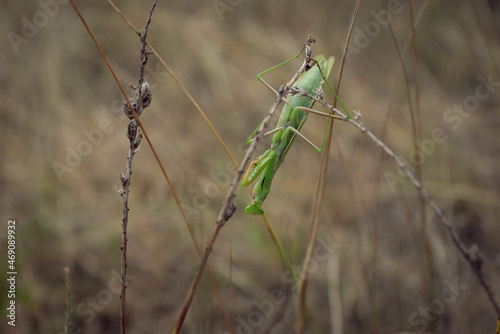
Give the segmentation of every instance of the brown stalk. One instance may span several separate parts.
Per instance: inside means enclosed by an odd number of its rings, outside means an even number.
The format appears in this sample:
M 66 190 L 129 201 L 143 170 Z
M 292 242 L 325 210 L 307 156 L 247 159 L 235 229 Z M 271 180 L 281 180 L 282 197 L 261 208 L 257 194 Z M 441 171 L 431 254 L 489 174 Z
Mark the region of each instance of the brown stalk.
M 306 252 L 298 285 L 298 294 L 296 302 L 296 320 L 295 329 L 297 334 L 303 333 L 305 328 L 305 304 L 308 276 L 309 269 L 319 225 L 319 218 L 321 211 L 326 177 L 328 170 L 328 165 L 331 140 L 333 129 L 333 117 L 327 129 L 327 138 L 323 152 L 320 166 L 320 170 L 316 186 L 316 191 L 313 200 L 313 210 L 311 220 L 311 227 Z M 352 32 L 354 27 L 354 23 L 358 13 L 360 4 L 360 0 L 358 0 L 355 7 L 347 37 L 339 70 L 338 80 L 335 89 L 338 95 L 340 86 L 347 50 Z M 334 102 L 335 106 L 337 102 L 335 98 Z
M 420 95 L 418 79 L 418 59 L 416 35 L 415 22 L 412 1 L 408 0 L 409 6 L 411 29 L 411 38 L 413 53 L 413 60 L 414 64 L 413 69 L 413 73 L 415 89 L 415 113 L 417 125 L 417 136 L 414 144 L 416 150 L 419 144 L 422 140 L 421 113 L 420 106 Z M 428 278 L 427 285 L 430 292 L 429 300 L 433 300 L 435 298 L 434 275 L 434 264 L 432 255 L 432 251 L 427 230 L 427 217 L 425 207 L 425 203 L 422 197 L 420 197 L 420 208 L 421 228 L 421 232 L 423 243 L 423 247 L 425 258 L 426 270 L 428 274 Z M 419 163 L 416 168 L 417 178 L 419 182 L 423 185 L 422 168 L 421 164 Z M 432 322 L 431 329 L 433 329 L 437 322 Z
M 126 290 L 127 286 L 126 273 L 127 263 L 126 259 L 127 255 L 127 236 L 128 214 L 129 210 L 128 203 L 130 188 L 132 169 L 132 161 L 135 154 L 138 150 L 138 147 L 142 138 L 142 131 L 137 129 L 139 116 L 147 105 L 143 105 L 144 97 L 143 91 L 144 79 L 144 69 L 148 59 L 148 55 L 146 39 L 153 11 L 156 6 L 156 0 L 155 0 L 150 11 L 143 33 L 139 35 L 141 39 L 141 54 L 140 59 L 139 82 L 136 92 L 136 97 L 137 109 L 134 114 L 127 127 L 127 134 L 130 144 L 127 160 L 126 173 L 120 176 L 123 188 L 119 193 L 122 197 L 123 203 L 122 235 L 121 252 L 121 282 L 120 305 L 120 329 L 122 334 L 126 334 Z M 150 99 L 149 85 L 147 85 L 148 89 L 149 98 Z

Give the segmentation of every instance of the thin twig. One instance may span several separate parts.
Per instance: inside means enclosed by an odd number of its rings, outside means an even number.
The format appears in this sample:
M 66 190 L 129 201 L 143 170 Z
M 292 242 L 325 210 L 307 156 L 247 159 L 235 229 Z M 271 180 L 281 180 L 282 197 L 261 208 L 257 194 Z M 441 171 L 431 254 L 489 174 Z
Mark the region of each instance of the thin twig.
M 295 329 L 298 334 L 303 333 L 305 328 L 305 301 L 310 263 L 317 234 L 319 225 L 319 218 L 321 210 L 326 177 L 328 170 L 328 164 L 332 133 L 333 133 L 333 120 L 328 124 L 327 137 L 321 160 L 320 171 L 316 185 L 316 189 L 313 200 L 313 210 L 311 220 L 311 228 L 306 252 L 298 285 L 298 294 L 296 302 L 296 320 Z M 352 33 L 360 4 L 360 0 L 358 0 L 354 10 L 343 53 L 336 87 L 334 91 L 338 94 L 349 43 Z M 337 98 L 333 102 L 337 104 Z
M 251 144 L 247 150 L 245 156 L 240 164 L 227 195 L 223 203 L 210 239 L 207 244 L 202 261 L 187 296 L 180 315 L 176 323 L 173 333 L 176 334 L 180 331 L 201 278 L 209 256 L 212 250 L 216 239 L 221 229 L 234 213 L 236 209 L 236 205 L 233 201 L 235 194 L 247 165 L 271 118 L 290 89 L 304 71 L 310 67 L 312 61 L 310 57 L 311 53 L 310 45 L 315 41 L 310 36 L 305 46 L 306 53 L 306 57 L 302 65 L 289 82 L 284 87 L 280 87 L 275 101 L 265 117 Z
M 128 214 L 129 208 L 128 203 L 130 188 L 132 169 L 132 161 L 142 139 L 142 131 L 138 125 L 138 117 L 142 112 L 145 107 L 149 106 L 151 99 L 151 95 L 148 83 L 144 82 L 144 68 L 148 60 L 147 41 L 146 43 L 147 34 L 151 20 L 152 14 L 156 6 L 156 0 L 155 0 L 150 11 L 143 33 L 139 33 L 141 40 L 141 50 L 139 76 L 139 84 L 136 90 L 136 100 L 132 109 L 126 103 L 125 111 L 130 119 L 128 124 L 126 133 L 130 144 L 127 159 L 126 172 L 120 175 L 120 179 L 123 187 L 118 193 L 122 196 L 123 204 L 122 235 L 121 246 L 121 279 L 120 302 L 120 330 L 122 334 L 126 334 L 126 291 L 127 285 L 126 276 L 127 260 L 126 262 L 127 250 L 127 236 Z M 135 109 L 136 115 L 131 111 Z

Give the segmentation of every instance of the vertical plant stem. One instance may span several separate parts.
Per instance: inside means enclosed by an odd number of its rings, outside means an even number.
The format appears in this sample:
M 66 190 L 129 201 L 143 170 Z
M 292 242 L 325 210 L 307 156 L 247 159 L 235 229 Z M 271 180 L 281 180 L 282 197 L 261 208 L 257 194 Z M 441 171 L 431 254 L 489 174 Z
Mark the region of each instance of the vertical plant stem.
M 132 147 L 132 141 L 130 144 L 127 160 L 126 172 L 125 174 L 126 182 L 123 187 L 123 191 L 122 195 L 123 205 L 122 231 L 121 246 L 121 277 L 120 300 L 120 333 L 125 334 L 126 332 L 126 287 L 127 289 L 126 280 L 126 273 L 127 263 L 126 259 L 127 249 L 127 235 L 128 213 L 129 209 L 128 205 L 128 201 L 130 189 L 130 179 L 132 172 L 132 161 L 134 154 L 134 150 Z
M 126 278 L 127 268 L 127 232 L 129 205 L 128 204 L 129 199 L 132 170 L 132 160 L 139 147 L 142 137 L 142 130 L 138 129 L 139 125 L 139 117 L 142 113 L 143 109 L 149 105 L 151 101 L 151 94 L 149 90 L 149 84 L 145 83 L 144 78 L 144 69 L 148 59 L 149 53 L 147 50 L 147 35 L 153 12 L 156 6 L 156 0 L 155 0 L 150 10 L 143 34 L 139 33 L 141 40 L 141 49 L 138 86 L 136 89 L 136 105 L 130 108 L 130 101 L 127 102 L 132 113 L 128 115 L 130 119 L 127 129 L 127 135 L 130 144 L 127 159 L 126 173 L 120 175 L 123 188 L 120 192 L 123 202 L 122 236 L 121 245 L 121 272 L 120 317 L 120 328 L 121 334 L 126 334 L 126 294 L 127 282 Z
M 428 300 L 433 300 L 436 296 L 434 278 L 434 265 L 431 246 L 427 230 L 428 220 L 427 222 L 426 208 L 424 199 L 420 196 L 419 200 L 420 206 L 421 232 L 423 244 L 423 248 L 425 259 L 425 265 L 424 272 L 427 272 L 427 281 L 426 283 L 429 294 Z M 417 127 L 417 136 L 415 146 L 418 150 L 418 145 L 422 140 L 421 114 L 420 105 L 420 95 L 418 77 L 418 57 L 416 35 L 416 24 L 413 9 L 412 1 L 408 0 L 409 6 L 411 29 L 411 38 L 413 53 L 413 62 L 414 60 L 413 72 L 415 91 L 415 111 Z M 418 163 L 416 171 L 417 175 L 417 179 L 423 186 L 422 164 Z M 434 321 L 431 325 L 431 331 L 433 331 L 434 327 L 437 323 Z
M 311 220 L 311 226 L 306 253 L 301 272 L 298 285 L 298 294 L 296 302 L 296 320 L 295 329 L 297 334 L 302 334 L 305 329 L 305 302 L 309 268 L 319 225 L 319 218 L 321 211 L 326 175 L 328 171 L 328 164 L 333 128 L 333 120 L 328 124 L 327 134 L 327 138 L 323 152 L 320 167 L 320 171 L 313 200 L 313 210 Z M 347 51 L 347 50 L 360 4 L 360 0 L 358 0 L 355 7 L 344 49 L 335 91 L 338 95 Z M 337 99 L 335 99 L 333 104 L 337 104 Z

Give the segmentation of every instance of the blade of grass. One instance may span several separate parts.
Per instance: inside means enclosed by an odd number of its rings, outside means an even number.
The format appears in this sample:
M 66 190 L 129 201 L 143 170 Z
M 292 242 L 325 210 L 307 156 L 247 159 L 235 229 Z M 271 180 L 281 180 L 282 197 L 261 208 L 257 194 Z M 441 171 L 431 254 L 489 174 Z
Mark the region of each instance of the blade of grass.
M 310 231 L 305 258 L 304 259 L 298 285 L 298 294 L 296 302 L 296 320 L 295 329 L 297 334 L 303 334 L 305 327 L 305 321 L 306 311 L 305 303 L 309 268 L 319 225 L 319 218 L 321 210 L 325 184 L 326 176 L 328 169 L 329 154 L 333 129 L 333 118 L 328 127 L 327 138 L 323 152 L 320 166 L 320 170 L 316 186 L 316 190 L 313 200 L 313 208 Z M 341 62 L 336 86 L 334 90 L 338 95 L 349 43 L 359 9 L 360 4 L 360 0 L 357 0 L 353 14 L 346 41 Z M 334 99 L 334 106 L 337 102 L 337 99 Z
M 410 40 L 413 52 L 413 72 L 415 92 L 414 103 L 412 101 L 410 83 L 408 75 L 400 49 L 390 20 L 382 0 L 379 0 L 384 11 L 391 35 L 398 54 L 399 60 L 403 71 L 412 128 L 413 142 L 414 150 L 418 151 L 422 136 L 421 123 L 418 78 L 418 60 L 416 39 L 415 22 L 411 0 L 408 0 L 409 4 L 410 22 L 411 27 L 410 32 L 411 36 Z M 420 231 L 423 245 L 423 249 L 425 260 L 425 265 L 424 272 L 427 272 L 428 277 L 425 281 L 426 290 L 430 294 L 425 298 L 429 300 L 433 300 L 435 295 L 434 286 L 434 275 L 432 253 L 429 238 L 427 232 L 427 223 L 425 209 L 425 201 L 421 196 L 419 199 L 420 223 Z M 422 166 L 420 163 L 416 165 L 415 175 L 419 183 L 423 185 L 422 172 Z
M 428 276 L 426 284 L 429 292 L 428 300 L 434 300 L 436 296 L 435 285 L 435 277 L 434 264 L 430 242 L 427 230 L 428 221 L 427 220 L 426 208 L 424 199 L 420 196 L 419 200 L 420 208 L 421 235 L 423 242 L 423 248 L 425 259 L 425 266 L 424 271 L 426 271 Z M 422 140 L 421 112 L 420 105 L 420 94 L 418 78 L 418 57 L 416 36 L 415 17 L 414 17 L 412 1 L 408 0 L 409 6 L 412 42 L 413 56 L 413 63 L 414 61 L 413 71 L 415 95 L 415 108 L 417 127 L 417 137 L 415 141 L 415 148 L 418 148 L 418 145 Z M 417 173 L 417 179 L 423 186 L 422 164 L 418 164 L 416 171 Z M 437 322 L 432 322 L 430 325 L 430 331 L 434 331 Z

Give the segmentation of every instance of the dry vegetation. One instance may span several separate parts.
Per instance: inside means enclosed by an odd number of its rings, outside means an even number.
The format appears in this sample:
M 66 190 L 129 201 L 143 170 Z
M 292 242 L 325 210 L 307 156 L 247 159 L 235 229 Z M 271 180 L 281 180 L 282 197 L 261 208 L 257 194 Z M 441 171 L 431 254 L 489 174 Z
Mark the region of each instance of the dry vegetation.
M 6 220 L 17 218 L 17 328 L 8 326 L 2 312 L 1 333 L 63 333 L 66 292 L 63 267 L 71 268 L 73 333 L 117 333 L 119 329 L 119 272 L 122 202 L 114 187 L 120 187 L 119 174 L 124 171 L 128 145 L 120 93 L 70 5 L 65 3 L 15 54 L 6 34 L 12 32 L 22 36 L 23 18 L 33 22 L 33 15 L 43 10 L 37 2 L 0 3 L 0 22 L 4 36 L 1 55 L 1 101 L 1 247 L 5 249 Z M 497 316 L 475 277 L 429 209 L 424 209 L 432 261 L 428 263 L 421 231 L 422 213 L 418 192 L 406 181 L 388 182 L 388 175 L 399 175 L 396 165 L 355 128 L 336 122 L 317 245 L 330 245 L 330 254 L 320 253 L 311 271 L 307 299 L 307 333 L 393 333 L 419 331 L 438 333 L 493 333 Z M 422 181 L 469 247 L 476 243 L 484 255 L 484 274 L 499 299 L 500 142 L 497 135 L 500 124 L 500 9 L 496 0 L 452 3 L 413 1 L 415 16 L 422 10 L 417 26 L 418 78 L 423 156 Z M 350 1 L 220 1 L 209 2 L 159 1 L 147 39 L 159 51 L 209 117 L 238 161 L 243 157 L 247 139 L 275 98 L 255 77 L 257 73 L 297 54 L 309 33 L 317 39 L 312 53 L 336 56 L 336 75 L 354 4 Z M 127 298 L 129 333 L 158 333 L 172 330 L 200 261 L 172 195 L 145 141 L 134 161 L 130 201 L 128 257 L 129 284 Z M 177 190 L 201 246 L 207 241 L 235 169 L 204 121 L 154 57 L 149 58 L 147 79 L 152 87 L 153 101 L 141 118 Z M 364 124 L 407 160 L 412 160 L 414 149 L 406 86 L 390 30 L 373 16 L 382 10 L 378 1 L 362 2 L 351 44 L 355 48 L 346 65 L 339 95 L 348 108 L 362 111 Z M 251 199 L 242 188 L 237 193 L 238 210 L 219 236 L 209 262 L 234 329 L 252 327 L 241 333 L 261 333 L 284 306 L 277 302 L 260 325 L 259 309 L 274 291 L 284 291 L 286 270 L 260 218 L 246 216 L 242 209 Z M 312 200 L 321 156 L 301 141 L 296 141 L 275 179 L 264 208 L 294 266 L 302 265 L 309 229 Z M 137 83 L 139 39 L 105 1 L 80 1 L 81 9 L 123 83 Z M 184 333 L 222 333 L 226 330 L 210 281 L 204 276 L 184 326 Z M 402 10 L 391 19 L 401 50 L 410 41 L 409 3 L 396 1 Z M 134 24 L 143 27 L 151 2 L 127 1 L 118 5 Z M 300 61 L 271 72 L 267 78 L 276 87 L 287 81 L 300 65 Z M 293 303 L 284 309 L 283 319 L 273 327 L 272 333 L 292 333 L 294 325 Z M 303 131 L 317 143 L 322 139 L 325 120 L 311 116 Z M 403 54 L 414 98 L 412 47 Z M 68 164 L 66 154 L 75 148 L 89 154 Z M 2 310 L 7 306 L 6 281 L 0 281 Z M 53 168 L 56 161 L 72 170 L 58 177 Z M 219 16 L 213 3 L 235 4 Z M 0 278 L 8 271 L 3 250 L 0 254 Z M 103 134 L 87 147 L 85 132 Z M 368 30 L 372 37 L 363 40 L 360 33 Z M 487 88 L 479 77 L 495 82 Z M 256 150 L 261 153 L 269 143 L 268 139 Z M 465 103 L 471 111 L 458 108 Z

